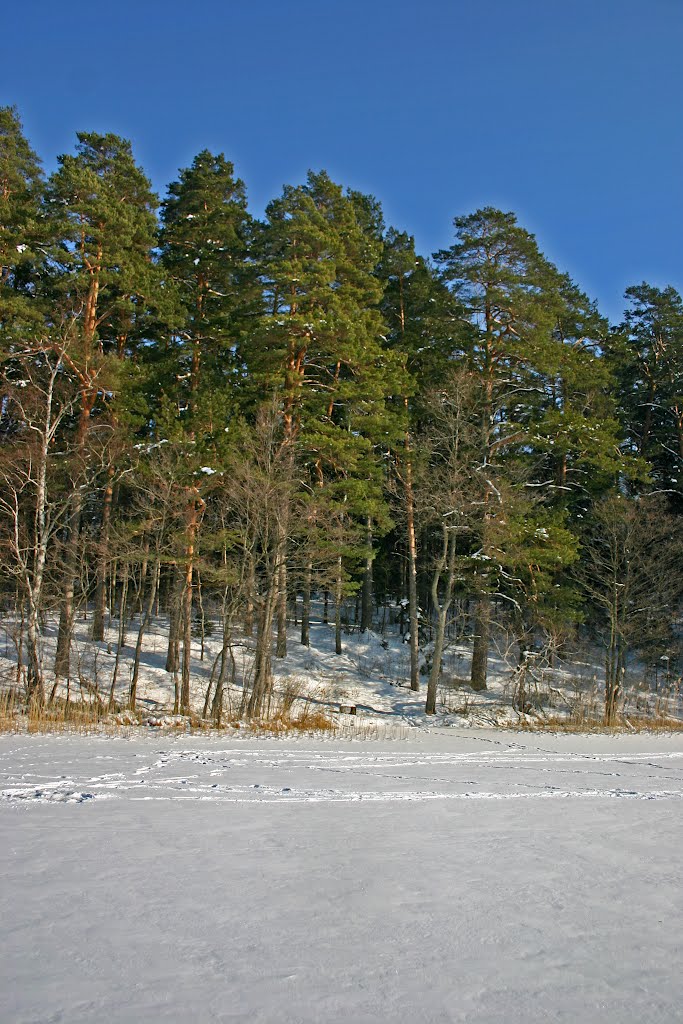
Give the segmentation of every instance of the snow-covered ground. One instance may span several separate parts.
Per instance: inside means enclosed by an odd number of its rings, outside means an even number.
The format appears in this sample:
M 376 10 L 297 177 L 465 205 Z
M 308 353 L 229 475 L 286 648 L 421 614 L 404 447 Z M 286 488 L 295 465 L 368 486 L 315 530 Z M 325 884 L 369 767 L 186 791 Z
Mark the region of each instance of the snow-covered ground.
M 408 740 L 389 742 L 177 738 L 136 734 L 135 738 L 0 736 L 0 878 L 0 1020 L 7 1022 L 304 1022 L 479 1022 L 511 1024 L 553 1021 L 650 1024 L 679 1021 L 683 996 L 683 887 L 680 868 L 683 800 L 683 739 L 679 736 L 537 736 L 450 728 L 433 732 L 412 730 Z
M 297 625 L 289 626 L 287 657 L 272 660 L 277 692 L 292 687 L 327 713 L 337 709 L 341 701 L 356 703 L 359 727 L 379 737 L 414 728 L 434 728 L 435 720 L 424 717 L 426 678 L 423 674 L 419 694 L 409 690 L 410 664 L 409 645 L 400 638 L 397 625 L 389 625 L 385 633 L 349 631 L 344 633 L 342 654 L 335 654 L 334 626 L 317 621 L 312 624 L 310 648 L 301 645 Z M 437 694 L 438 724 L 459 727 L 483 727 L 518 724 L 523 716 L 512 707 L 517 665 L 516 650 L 506 651 L 496 635 L 489 660 L 489 684 L 487 692 L 475 693 L 468 686 L 472 646 L 465 639 L 449 641 L 443 660 L 443 682 Z M 526 721 L 536 725 L 543 716 L 562 718 L 580 709 L 591 718 L 602 715 L 600 655 L 597 651 L 592 661 L 556 660 L 554 668 L 532 668 L 526 683 L 530 709 Z M 107 702 L 118 650 L 118 624 L 114 618 L 102 643 L 90 640 L 91 621 L 81 618 L 76 622 L 72 656 L 71 699 L 91 701 L 95 691 Z M 174 680 L 165 668 L 168 639 L 168 619 L 154 619 L 144 639 L 138 688 L 138 709 L 155 717 L 167 715 L 173 708 Z M 643 681 L 643 673 L 636 665 L 625 681 L 626 713 L 637 716 L 648 711 L 683 719 L 683 700 L 680 684 L 663 685 L 656 694 Z M 220 625 L 209 620 L 210 635 L 205 636 L 203 658 L 199 637 L 193 639 L 191 695 L 193 710 L 201 714 L 209 681 L 221 650 Z M 233 644 L 236 684 L 226 691 L 226 718 L 240 705 L 243 682 L 249 683 L 254 651 L 254 638 L 237 634 Z M 127 703 L 138 623 L 137 617 L 128 626 L 125 645 L 119 651 L 115 696 L 124 708 Z M 16 682 L 16 639 L 11 621 L 0 622 L 0 688 Z M 58 622 L 48 619 L 43 643 L 47 685 L 50 689 Z M 355 723 L 345 720 L 344 730 L 356 729 Z

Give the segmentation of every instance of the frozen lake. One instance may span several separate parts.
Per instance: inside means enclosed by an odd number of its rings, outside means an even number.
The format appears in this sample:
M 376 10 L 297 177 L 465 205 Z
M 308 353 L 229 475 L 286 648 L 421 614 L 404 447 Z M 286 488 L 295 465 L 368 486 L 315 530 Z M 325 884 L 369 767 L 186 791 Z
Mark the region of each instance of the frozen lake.
M 681 878 L 683 738 L 662 736 L 588 737 L 440 730 L 393 742 L 211 740 L 155 735 L 136 738 L 0 736 L 0 835 L 3 865 L 0 887 L 0 1018 L 3 1022 L 350 1022 L 615 1022 L 667 1022 L 679 1019 L 683 992 L 683 885 Z

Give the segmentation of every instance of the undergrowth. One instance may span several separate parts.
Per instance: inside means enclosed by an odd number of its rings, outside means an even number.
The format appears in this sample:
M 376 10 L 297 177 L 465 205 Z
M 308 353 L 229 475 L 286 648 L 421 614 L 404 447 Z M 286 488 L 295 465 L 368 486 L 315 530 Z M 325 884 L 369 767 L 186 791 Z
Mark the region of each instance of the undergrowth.
M 273 700 L 267 716 L 249 719 L 230 712 L 223 716 L 220 728 L 213 720 L 203 718 L 195 713 L 185 715 L 160 713 L 152 715 L 147 711 L 109 710 L 102 702 L 70 701 L 59 697 L 46 704 L 27 704 L 22 694 L 15 689 L 0 691 L 0 733 L 68 733 L 117 735 L 128 734 L 135 728 L 159 729 L 165 731 L 188 731 L 194 733 L 207 733 L 239 730 L 274 736 L 290 734 L 335 733 L 338 725 L 318 704 L 316 697 L 295 692 L 293 684 L 288 684 Z
M 531 732 L 596 733 L 644 733 L 655 732 L 660 733 L 683 732 L 683 720 L 662 715 L 636 716 L 618 715 L 612 723 L 606 723 L 603 716 L 570 715 L 565 717 L 559 716 L 538 717 L 531 720 L 527 715 L 516 723 L 510 723 L 509 728 Z
M 399 722 L 351 717 L 338 713 L 342 691 L 334 681 L 312 691 L 305 680 L 292 676 L 278 681 L 264 714 L 250 718 L 245 714 L 243 693 L 238 690 L 226 695 L 226 706 L 219 725 L 214 720 L 197 714 L 181 715 L 160 710 L 152 714 L 147 709 L 134 712 L 118 707 L 110 711 L 102 701 L 93 699 L 70 700 L 59 696 L 44 705 L 27 706 L 22 691 L 16 687 L 0 690 L 0 733 L 70 733 L 112 735 L 129 735 L 137 729 L 170 733 L 213 734 L 236 733 L 275 737 L 316 734 L 343 739 L 381 740 L 407 737 L 411 731 Z M 606 724 L 597 693 L 583 694 L 561 712 L 530 703 L 513 718 L 511 701 L 496 706 L 499 712 L 506 711 L 506 718 L 499 714 L 484 717 L 483 710 L 495 712 L 493 705 L 484 709 L 474 700 L 474 696 L 459 688 L 459 700 L 443 699 L 442 706 L 449 713 L 472 719 L 476 715 L 478 725 L 508 730 L 543 733 L 683 733 L 683 720 L 671 715 L 672 706 L 665 700 L 637 706 L 627 699 L 613 723 Z
M 0 732 L 76 732 L 85 733 L 98 732 L 117 733 L 118 726 L 101 703 L 68 701 L 58 698 L 45 705 L 35 703 L 27 705 L 21 694 L 15 690 L 0 691 Z

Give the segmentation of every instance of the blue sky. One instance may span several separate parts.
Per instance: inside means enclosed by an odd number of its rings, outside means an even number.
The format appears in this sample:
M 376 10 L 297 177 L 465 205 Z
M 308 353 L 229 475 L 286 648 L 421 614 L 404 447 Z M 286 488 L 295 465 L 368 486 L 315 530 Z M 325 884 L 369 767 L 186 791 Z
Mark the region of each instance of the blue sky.
M 624 287 L 642 280 L 683 288 L 683 0 L 253 0 L 123 0 L 102 6 L 81 0 L 28 0 L 4 13 L 0 103 L 17 103 L 27 132 L 49 171 L 58 153 L 72 150 L 75 130 L 113 131 L 132 139 L 137 156 L 160 192 L 202 147 L 225 152 L 247 184 L 255 214 L 286 184 L 301 181 L 308 167 L 327 170 L 340 183 L 374 193 L 383 203 L 387 222 L 415 234 L 418 249 L 426 254 L 451 243 L 453 217 L 487 204 L 515 211 L 549 257 L 571 274 L 613 320 L 620 317 Z

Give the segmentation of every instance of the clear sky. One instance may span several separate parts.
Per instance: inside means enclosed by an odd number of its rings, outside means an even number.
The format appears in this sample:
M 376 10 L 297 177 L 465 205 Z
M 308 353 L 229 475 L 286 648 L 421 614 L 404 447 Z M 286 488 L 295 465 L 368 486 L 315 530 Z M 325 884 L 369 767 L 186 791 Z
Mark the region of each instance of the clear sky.
M 326 169 L 339 183 L 374 193 L 383 203 L 387 222 L 415 234 L 418 250 L 426 254 L 451 243 L 453 216 L 490 204 L 515 211 L 551 259 L 571 274 L 613 320 L 620 317 L 624 287 L 642 280 L 683 287 L 683 0 L 182 0 L 27 0 L 9 5 L 2 18 L 0 103 L 17 103 L 28 135 L 50 171 L 58 153 L 72 150 L 75 130 L 113 131 L 132 139 L 136 155 L 160 192 L 202 147 L 225 152 L 247 183 L 253 212 L 259 214 L 285 183 L 300 182 L 308 168 Z

